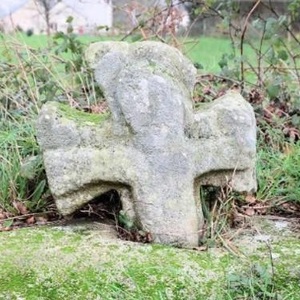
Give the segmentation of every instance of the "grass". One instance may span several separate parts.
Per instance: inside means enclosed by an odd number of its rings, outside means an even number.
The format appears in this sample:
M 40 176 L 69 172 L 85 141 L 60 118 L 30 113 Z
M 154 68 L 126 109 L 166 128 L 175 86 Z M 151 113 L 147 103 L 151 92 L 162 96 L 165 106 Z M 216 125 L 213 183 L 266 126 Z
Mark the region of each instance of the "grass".
M 213 72 L 215 73 L 221 71 L 219 64 L 218 64 L 222 57 L 224 53 L 230 53 L 231 46 L 230 41 L 226 38 L 202 37 L 197 38 L 193 38 L 185 39 L 181 41 L 182 45 L 181 47 L 184 54 L 194 62 L 202 65 L 205 72 Z M 36 35 L 28 36 L 19 32 L 18 34 L 4 37 L 5 42 L 0 47 L 0 56 L 3 55 L 3 49 L 1 52 L 1 48 L 4 49 L 6 44 L 8 45 L 12 43 L 15 44 L 20 44 L 26 47 L 31 47 L 35 49 L 44 49 L 47 44 L 53 45 L 51 38 L 50 40 L 44 35 Z M 78 40 L 85 45 L 87 45 L 93 42 L 112 40 L 113 39 L 120 40 L 122 37 L 96 36 L 98 37 L 86 36 L 79 36 Z
M 203 71 L 206 73 L 217 73 L 221 71 L 219 64 L 221 60 L 224 53 L 231 53 L 231 45 L 230 41 L 226 38 L 206 37 L 199 37 L 186 42 L 184 48 L 184 54 L 194 62 L 199 64 L 203 66 Z
M 288 149 L 284 153 L 271 149 L 261 149 L 258 153 L 258 165 L 257 163 L 258 180 L 260 187 L 258 194 L 258 198 L 267 200 L 282 200 L 299 203 L 300 199 L 299 181 L 300 177 L 300 172 L 298 167 L 300 164 L 300 147 L 299 143 L 295 145 L 288 145 Z
M 15 119 L 10 122 L 0 119 L 0 159 L 1 163 L 0 168 L 1 175 L 0 204 L 0 208 L 11 212 L 12 214 L 15 210 L 11 201 L 20 200 L 24 201 L 29 209 L 33 212 L 43 207 L 43 199 L 40 198 L 44 191 L 46 179 L 43 170 L 41 159 L 38 155 L 40 152 L 35 139 L 34 119 L 29 116 Z M 26 157 L 36 158 L 29 163 L 25 161 Z
M 46 36 L 27 36 L 23 34 L 17 34 L 13 36 L 1 36 L 3 42 L 0 47 L 0 54 L 3 58 L 0 76 L 1 91 L 0 96 L 0 115 L 1 119 L 0 138 L 0 145 L 2 152 L 0 158 L 2 163 L 1 167 L 4 178 L 2 185 L 0 205 L 5 209 L 11 206 L 12 201 L 17 200 L 27 202 L 30 207 L 40 207 L 40 205 L 32 205 L 30 201 L 47 192 L 47 187 L 38 186 L 39 174 L 35 183 L 22 176 L 21 164 L 32 156 L 39 155 L 39 149 L 35 142 L 33 122 L 42 104 L 53 99 L 86 106 L 96 105 L 104 99 L 101 92 L 94 82 L 93 75 L 84 61 L 83 56 L 84 47 L 92 41 L 106 40 L 110 37 L 95 37 L 83 36 L 79 37 L 62 35 L 59 39 L 49 41 Z M 264 136 L 260 136 L 258 155 L 258 172 L 259 186 L 258 199 L 265 201 L 282 197 L 292 201 L 299 201 L 299 194 L 297 186 L 300 176 L 295 165 L 299 165 L 299 143 L 288 147 L 292 149 L 289 153 L 282 151 L 282 145 L 286 143 L 285 138 L 281 131 L 273 130 L 270 126 L 267 130 L 268 134 L 272 135 L 273 145 L 265 145 Z M 213 73 L 218 74 L 220 70 L 219 62 L 224 54 L 230 53 L 230 41 L 224 38 L 206 37 L 186 40 L 183 47 L 183 52 L 195 63 L 203 65 L 202 73 Z M 253 56 L 253 53 L 246 47 L 246 53 Z M 78 114 L 86 117 L 85 113 L 78 112 Z M 36 184 L 37 191 L 31 187 Z M 50 50 L 46 47 L 51 44 Z
M 57 228 L 37 228 L 0 233 L 0 299 L 183 299 L 211 299 L 215 300 L 252 299 L 278 299 L 295 300 L 300 298 L 299 281 L 299 273 L 295 266 L 299 265 L 297 253 L 298 239 L 281 236 L 272 245 L 274 255 L 275 275 L 270 274 L 271 263 L 268 247 L 262 243 L 254 252 L 249 250 L 254 244 L 248 245 L 243 250 L 244 255 L 238 257 L 219 249 L 211 249 L 207 252 L 199 252 L 162 246 L 103 241 L 98 232 L 74 231 L 63 231 Z M 82 105 L 99 103 L 103 99 L 93 82 L 93 77 L 82 60 L 81 43 L 75 45 L 75 51 L 66 53 L 61 50 L 64 40 L 60 40 L 58 45 L 52 47 L 50 52 L 46 51 L 47 40 L 45 36 L 31 36 L 18 35 L 14 37 L 5 37 L 0 50 L 2 56 L 0 78 L 0 171 L 1 175 L 0 208 L 15 214 L 14 201 L 20 201 L 32 212 L 46 210 L 48 192 L 42 166 L 39 159 L 40 151 L 35 140 L 34 121 L 42 104 L 52 99 L 74 101 Z M 286 143 L 284 134 L 269 127 L 267 132 L 273 142 L 266 145 L 264 135 L 260 134 L 258 153 L 258 178 L 260 187 L 257 196 L 259 200 L 266 201 L 281 199 L 298 202 L 300 198 L 298 185 L 300 180 L 300 145 L 296 143 Z M 230 42 L 226 39 L 202 37 L 186 44 L 184 50 L 194 63 L 203 64 L 203 73 L 220 72 L 219 62 L 224 54 L 230 52 Z M 83 44 L 103 38 L 80 37 Z M 238 240 L 239 247 L 243 241 Z
M 92 229 L 82 232 L 71 227 L 61 227 L 25 229 L 0 234 L 0 299 L 100 299 L 213 299 L 227 300 L 236 299 L 277 299 L 275 296 L 267 298 L 267 295 L 276 294 L 280 296 L 278 299 L 295 300 L 300 296 L 298 271 L 295 265 L 298 261 L 297 250 L 297 237 L 278 237 L 278 233 L 274 235 L 273 251 L 275 270 L 275 277 L 270 273 L 271 267 L 268 249 L 264 243 L 258 243 L 255 251 L 243 246 L 239 249 L 246 251 L 244 256 L 236 257 L 221 249 L 212 249 L 207 252 L 200 252 L 157 245 L 145 245 L 115 240 L 106 240 L 100 235 L 98 230 Z
M 51 45 L 53 41 L 51 37 L 49 38 L 45 35 L 37 35 L 27 36 L 26 34 L 20 33 L 14 33 L 16 34 L 2 36 L 4 37 L 5 42 L 10 43 L 14 42 L 12 43 L 18 42 L 29 47 L 44 49 L 46 45 L 50 44 Z M 94 36 L 96 37 L 83 35 L 82 36 L 78 36 L 78 39 L 84 44 L 88 44 L 92 42 L 111 40 L 113 38 L 106 36 Z M 4 46 L 3 44 L 2 47 Z
M 225 37 L 217 37 L 199 36 L 201 37 L 186 38 L 178 40 L 179 46 L 183 53 L 195 63 L 201 64 L 203 66 L 203 70 L 208 73 L 216 73 L 222 71 L 219 64 L 224 54 L 230 55 L 232 52 L 232 41 Z M 28 36 L 22 33 L 16 33 L 15 35 L 7 36 L 3 36 L 2 40 L 6 41 L 0 47 L 0 56 L 1 54 L 1 48 L 4 49 L 6 43 L 19 43 L 25 47 L 31 47 L 35 49 L 44 49 L 46 45 L 53 46 L 53 41 L 51 37 L 50 39 L 45 35 L 36 35 Z M 113 40 L 121 40 L 124 36 L 91 36 L 84 35 L 76 37 L 84 46 L 94 42 Z M 246 42 L 245 47 L 245 55 L 252 64 L 255 65 L 256 56 L 254 51 Z M 271 45 L 266 41 L 262 51 L 267 51 Z M 235 51 L 238 56 L 239 53 L 239 49 L 236 45 Z M 131 37 L 127 37 L 127 41 L 132 41 Z M 252 43 L 256 42 L 254 39 Z

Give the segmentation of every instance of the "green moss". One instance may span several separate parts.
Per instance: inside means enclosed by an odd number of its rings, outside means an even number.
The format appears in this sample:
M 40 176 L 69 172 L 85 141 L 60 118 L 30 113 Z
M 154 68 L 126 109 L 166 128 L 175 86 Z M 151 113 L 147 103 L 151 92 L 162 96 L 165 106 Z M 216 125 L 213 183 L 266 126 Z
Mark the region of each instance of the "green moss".
M 200 299 L 225 299 L 232 300 L 238 292 L 237 287 L 241 287 L 248 293 L 253 286 L 259 293 L 258 284 L 264 284 L 269 277 L 257 277 L 251 270 L 257 265 L 267 269 L 271 267 L 268 247 L 264 243 L 250 255 L 237 257 L 231 255 L 223 249 L 212 249 L 204 252 L 181 249 L 160 245 L 144 245 L 113 240 L 102 240 L 97 230 L 88 230 L 81 232 L 69 226 L 65 227 L 57 227 L 29 228 L 0 234 L 0 299 L 96 299 L 100 294 L 102 299 Z M 300 299 L 298 266 L 300 261 L 297 254 L 299 239 L 292 237 L 285 237 L 281 235 L 279 240 L 272 245 L 274 256 L 275 276 L 273 281 L 275 291 L 286 299 Z M 233 275 L 235 279 L 234 285 L 229 286 L 228 281 Z M 251 281 L 247 281 L 251 273 Z M 250 296 L 246 299 L 256 299 Z
M 76 247 L 70 246 L 64 246 L 66 247 L 62 247 L 61 250 L 63 253 L 74 253 L 76 251 L 75 248 Z
M 99 124 L 108 119 L 110 115 L 109 113 L 97 114 L 84 112 L 70 107 L 70 106 L 64 103 L 58 103 L 58 107 L 59 111 L 64 118 L 75 121 L 78 123 L 89 123 L 98 125 Z

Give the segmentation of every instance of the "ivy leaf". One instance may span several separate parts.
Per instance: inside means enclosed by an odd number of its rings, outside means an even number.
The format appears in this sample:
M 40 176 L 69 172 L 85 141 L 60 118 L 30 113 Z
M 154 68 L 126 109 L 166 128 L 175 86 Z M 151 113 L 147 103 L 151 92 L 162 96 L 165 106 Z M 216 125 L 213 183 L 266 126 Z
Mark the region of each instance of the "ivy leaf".
M 281 15 L 278 19 L 278 25 L 281 26 L 286 26 L 287 24 L 287 16 L 285 15 Z
M 252 22 L 252 26 L 257 29 L 259 30 L 263 30 L 265 25 L 264 26 L 264 22 L 261 20 L 257 18 L 258 19 L 256 19 Z
M 9 220 L 5 220 L 3 223 L 3 227 L 8 228 L 12 226 L 13 224 L 13 220 L 11 219 Z
M 226 55 L 223 55 L 222 58 L 218 63 L 221 69 L 223 69 L 223 68 L 228 66 L 228 60 Z
M 285 50 L 281 50 L 279 51 L 278 52 L 278 58 L 284 61 L 286 61 L 288 59 L 288 55 L 286 51 Z
M 197 69 L 204 69 L 203 65 L 200 63 L 196 63 L 198 62 L 194 63 L 194 67 Z
M 292 117 L 292 121 L 291 119 L 293 126 L 298 127 L 300 127 L 300 116 L 296 115 L 293 115 Z
M 274 85 L 275 84 L 271 84 L 269 85 L 268 85 L 266 89 L 268 94 L 271 99 L 277 98 L 280 92 L 280 86 L 276 84 Z

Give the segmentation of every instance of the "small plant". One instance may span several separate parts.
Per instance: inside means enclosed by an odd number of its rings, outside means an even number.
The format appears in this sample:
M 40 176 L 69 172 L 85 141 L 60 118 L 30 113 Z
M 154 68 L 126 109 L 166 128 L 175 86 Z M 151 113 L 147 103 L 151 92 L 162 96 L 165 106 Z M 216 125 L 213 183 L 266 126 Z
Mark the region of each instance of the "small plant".
M 95 86 L 93 76 L 84 59 L 84 45 L 72 32 L 70 19 L 70 31 L 66 35 L 62 34 L 54 37 L 56 48 L 49 48 L 45 45 L 43 49 L 32 48 L 20 42 L 17 38 L 0 36 L 2 40 L 1 53 L 3 59 L 0 64 L 0 163 L 1 182 L 0 197 L 0 227 L 4 220 L 20 215 L 33 213 L 45 212 L 50 205 L 49 212 L 53 212 L 53 204 L 49 191 L 44 168 L 42 162 L 41 152 L 37 144 L 35 136 L 35 121 L 41 105 L 48 101 L 56 101 L 65 102 L 79 109 L 100 113 L 106 109 L 100 89 Z M 15 203 L 22 203 L 22 213 Z
M 202 231 L 201 243 L 209 247 L 212 247 L 220 244 L 224 246 L 231 252 L 236 255 L 236 249 L 231 247 L 231 243 L 223 236 L 234 223 L 233 216 L 235 208 L 235 202 L 239 197 L 239 195 L 233 192 L 229 182 L 228 182 L 226 186 L 222 188 L 218 188 L 213 186 L 202 186 L 200 189 L 200 196 L 204 218 L 205 220 L 205 225 Z
M 236 299 L 255 300 L 278 300 L 279 295 L 276 290 L 275 277 L 274 262 L 273 262 L 271 246 L 267 244 L 269 255 L 270 261 L 269 265 L 265 265 L 261 263 L 257 263 L 251 264 L 247 271 L 244 270 L 239 273 L 234 272 L 229 274 L 227 278 L 228 283 L 227 292 L 228 299 Z
M 1 173 L 0 208 L 12 214 L 18 214 L 20 213 L 13 203 L 17 202 L 22 202 L 28 211 L 32 212 L 43 211 L 47 203 L 47 191 L 48 189 L 40 151 L 35 140 L 33 122 L 27 118 L 23 117 L 10 120 L 0 120 L 0 157 L 1 165 L 0 169 Z
M 258 163 L 257 167 L 258 171 L 258 179 L 259 183 L 258 198 L 268 200 L 282 200 L 295 202 L 295 203 L 300 201 L 300 193 L 299 189 L 300 175 L 299 167 L 300 163 L 300 147 L 299 143 L 295 144 L 287 144 L 282 153 L 273 149 L 264 149 L 259 151 L 258 156 Z
M 33 29 L 29 29 L 26 31 L 26 35 L 29 37 L 33 35 L 34 34 L 34 30 Z
M 119 213 L 117 221 L 117 229 L 119 237 L 124 240 L 128 240 L 136 242 L 149 243 L 153 240 L 150 232 L 147 232 L 143 230 L 141 230 L 139 225 L 137 221 L 129 217 L 123 209 Z
M 236 299 L 255 300 L 262 299 L 267 300 L 278 299 L 277 294 L 275 290 L 273 275 L 267 267 L 261 264 L 253 264 L 247 272 L 243 272 L 240 274 L 235 273 L 229 274 L 227 278 L 228 282 L 228 298 L 238 300 Z
M 53 36 L 53 43 L 55 47 L 54 54 L 65 58 L 60 62 L 64 67 L 65 74 L 72 74 L 70 78 L 72 81 L 73 89 L 68 90 L 68 97 L 72 99 L 70 105 L 89 110 L 91 109 L 98 112 L 97 107 L 101 110 L 101 106 L 103 106 L 104 98 L 103 92 L 95 82 L 94 74 L 84 58 L 85 56 L 85 46 L 78 38 L 76 34 L 74 34 L 72 24 L 73 18 L 69 17 L 67 20 L 68 28 L 67 33 L 59 32 Z

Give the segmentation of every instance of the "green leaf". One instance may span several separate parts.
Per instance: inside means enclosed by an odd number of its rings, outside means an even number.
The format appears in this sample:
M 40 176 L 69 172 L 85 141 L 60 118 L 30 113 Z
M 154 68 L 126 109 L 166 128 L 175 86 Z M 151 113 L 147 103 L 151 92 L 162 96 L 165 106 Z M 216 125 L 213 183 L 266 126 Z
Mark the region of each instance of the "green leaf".
M 263 29 L 265 25 L 265 23 L 260 19 L 259 18 L 255 19 L 252 23 L 252 26 L 257 29 L 259 30 L 263 30 Z
M 300 127 L 300 116 L 296 115 L 293 115 L 292 117 L 292 121 L 291 119 L 293 126 L 298 127 Z
M 286 51 L 285 50 L 282 50 L 278 51 L 278 58 L 285 61 L 288 59 L 288 55 Z
M 7 220 L 6 219 L 3 223 L 3 227 L 11 227 L 13 224 L 13 220 L 11 219 Z
M 200 63 L 196 63 L 198 62 L 194 63 L 194 67 L 197 69 L 203 69 L 204 68 L 202 64 Z
M 121 210 L 118 217 L 120 224 L 124 226 L 127 230 L 129 230 L 133 229 L 134 225 L 134 221 L 129 217 L 127 215 L 124 211 Z
M 42 180 L 41 180 L 35 189 L 32 195 L 32 201 L 35 202 L 39 201 L 45 189 L 46 184 L 46 180 L 44 179 Z
M 278 85 L 270 84 L 266 89 L 268 94 L 271 99 L 277 98 L 280 92 L 280 86 Z
M 136 42 L 142 40 L 142 38 L 143 38 L 141 34 L 136 34 L 131 36 L 131 40 L 132 42 Z
M 221 69 L 223 69 L 223 68 L 228 66 L 228 60 L 226 55 L 223 55 L 222 58 L 218 63 Z
M 109 27 L 105 25 L 99 25 L 101 26 L 97 26 L 96 29 L 99 30 L 104 30 L 109 31 Z
M 269 64 L 273 64 L 273 65 L 277 63 L 278 61 L 278 57 L 277 57 L 275 52 L 273 48 L 273 46 L 267 53 L 267 59 L 269 60 L 268 62 Z
M 68 24 L 72 23 L 73 19 L 73 17 L 72 16 L 68 16 L 66 20 L 66 23 L 70 23 Z
M 294 99 L 293 105 L 293 109 L 298 110 L 300 110 L 300 97 L 299 99 L 298 97 Z
M 287 16 L 285 15 L 281 15 L 278 19 L 278 25 L 280 26 L 284 26 L 282 25 L 286 26 L 287 24 Z

